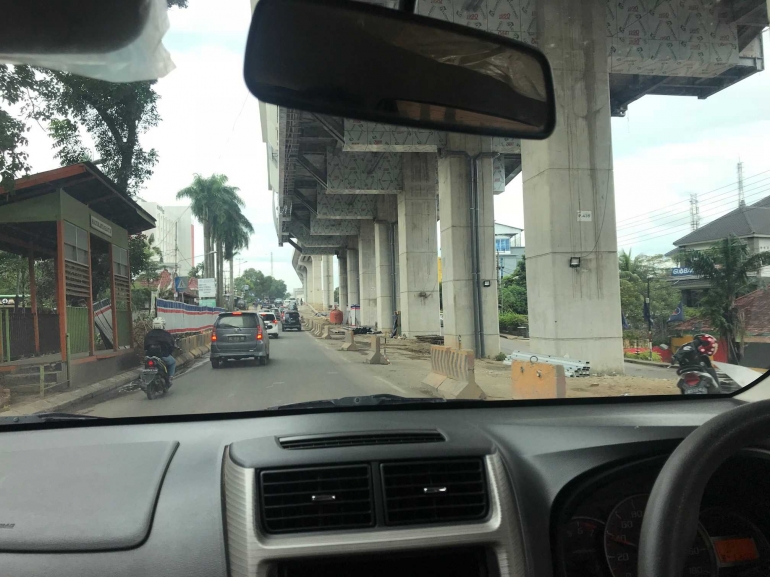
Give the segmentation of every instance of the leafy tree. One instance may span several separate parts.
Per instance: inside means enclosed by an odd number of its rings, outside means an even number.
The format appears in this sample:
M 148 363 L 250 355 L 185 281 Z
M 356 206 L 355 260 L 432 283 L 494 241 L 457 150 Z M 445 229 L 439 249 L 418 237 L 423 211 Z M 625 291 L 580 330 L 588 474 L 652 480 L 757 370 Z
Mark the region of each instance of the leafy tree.
M 334 290 L 334 294 L 333 298 L 335 303 L 339 303 L 339 287 L 336 287 Z M 289 298 L 288 296 L 285 298 Z
M 501 282 L 500 297 L 500 308 L 503 313 L 509 312 L 521 315 L 526 315 L 528 311 L 527 293 L 526 284 L 526 267 L 525 260 L 523 257 L 522 260 L 518 261 L 516 267 L 512 273 L 504 277 Z
M 249 268 L 244 271 L 242 275 L 235 279 L 234 285 L 238 291 L 243 293 L 246 300 L 250 302 L 254 300 L 266 297 L 273 299 L 276 298 L 283 298 L 287 291 L 286 285 L 284 281 L 276 279 L 271 276 L 266 276 L 260 271 L 253 268 Z M 244 287 L 249 286 L 248 291 Z
M 188 277 L 198 278 L 202 278 L 203 268 L 203 264 L 204 263 L 200 262 L 189 270 L 188 273 Z
M 744 320 L 735 303 L 737 298 L 755 289 L 759 283 L 757 272 L 764 266 L 770 265 L 770 250 L 750 254 L 747 244 L 733 235 L 720 241 L 709 249 L 702 251 L 688 251 L 684 253 L 684 263 L 693 269 L 695 274 L 710 281 L 710 287 L 700 302 L 701 310 L 717 332 L 727 342 L 728 362 L 738 364 L 743 356 L 743 336 L 745 329 Z
M 2 104 L 14 106 L 20 103 L 34 83 L 34 74 L 27 66 L 11 66 L 0 63 L 0 185 L 7 190 L 13 189 L 14 180 L 22 174 L 29 172 L 28 156 L 24 149 L 28 142 L 25 133 L 29 130 L 24 121 L 15 118 L 6 110 L 2 108 Z
M 659 341 L 668 339 L 668 318 L 679 303 L 681 298 L 680 292 L 665 279 L 670 261 L 663 255 L 648 256 L 644 255 L 632 256 L 631 252 L 621 251 L 618 260 L 620 280 L 621 309 L 632 330 L 643 331 L 646 339 L 647 329 L 643 314 L 644 301 L 647 295 L 647 280 L 650 276 L 650 306 L 653 323 L 653 339 Z
M 140 233 L 129 237 L 129 261 L 130 271 L 133 281 L 141 277 L 146 278 L 150 277 L 155 278 L 158 267 L 158 261 L 162 256 L 160 249 L 154 245 L 154 235 L 146 235 Z
M 21 256 L 8 252 L 0 251 L 0 294 L 13 295 L 20 298 L 13 299 L 17 306 L 24 306 L 24 295 L 28 294 L 29 289 L 28 276 L 28 261 L 26 257 Z

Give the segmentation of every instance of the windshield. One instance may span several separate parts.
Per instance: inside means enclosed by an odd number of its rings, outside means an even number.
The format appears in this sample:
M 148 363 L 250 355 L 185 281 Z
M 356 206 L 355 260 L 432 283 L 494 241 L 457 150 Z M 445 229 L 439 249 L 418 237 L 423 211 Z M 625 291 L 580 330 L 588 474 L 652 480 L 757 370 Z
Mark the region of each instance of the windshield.
M 230 328 L 257 328 L 258 322 L 255 315 L 245 315 L 233 316 L 227 315 L 219 318 L 214 327 L 221 329 Z
M 286 404 L 378 395 L 392 405 L 401 398 L 497 401 L 653 396 L 700 397 L 735 393 L 770 369 L 770 107 L 770 74 L 765 69 L 767 15 L 747 4 L 607 2 L 606 18 L 564 13 L 557 1 L 537 0 L 537 11 L 491 2 L 471 6 L 462 0 L 417 0 L 414 10 L 539 47 L 553 65 L 558 121 L 552 136 L 534 141 L 386 125 L 260 103 L 244 84 L 244 58 L 253 4 L 245 0 L 160 0 L 170 24 L 157 51 L 134 68 L 107 56 L 92 65 L 53 71 L 37 60 L 31 65 L 0 63 L 0 405 L 5 412 L 34 413 L 41 397 L 55 410 L 110 417 L 259 410 Z M 176 339 L 174 384 L 162 402 L 131 369 L 144 370 L 144 335 L 159 325 Z M 112 389 L 100 398 L 90 393 L 93 384 Z M 61 68 L 64 56 L 45 65 Z M 297 60 L 275 53 L 288 66 Z

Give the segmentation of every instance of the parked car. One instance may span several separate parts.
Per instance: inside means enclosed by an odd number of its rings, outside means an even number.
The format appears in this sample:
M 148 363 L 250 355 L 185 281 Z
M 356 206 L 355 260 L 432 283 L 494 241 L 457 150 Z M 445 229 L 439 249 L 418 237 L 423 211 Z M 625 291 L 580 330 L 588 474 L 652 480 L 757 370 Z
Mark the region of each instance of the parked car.
M 301 325 L 299 312 L 290 310 L 286 310 L 284 314 L 282 325 L 282 332 L 284 332 L 288 329 L 294 330 L 301 331 Z
M 248 358 L 254 358 L 256 364 L 266 365 L 269 361 L 270 355 L 269 339 L 265 338 L 269 331 L 265 322 L 257 313 L 236 311 L 234 312 L 220 313 L 214 324 L 211 339 L 210 361 L 212 368 L 217 369 L 225 360 L 240 360 Z
M 258 313 L 264 322 L 268 336 L 272 338 L 278 338 L 279 334 L 278 325 L 279 322 L 278 317 L 274 312 L 269 312 L 266 311 Z

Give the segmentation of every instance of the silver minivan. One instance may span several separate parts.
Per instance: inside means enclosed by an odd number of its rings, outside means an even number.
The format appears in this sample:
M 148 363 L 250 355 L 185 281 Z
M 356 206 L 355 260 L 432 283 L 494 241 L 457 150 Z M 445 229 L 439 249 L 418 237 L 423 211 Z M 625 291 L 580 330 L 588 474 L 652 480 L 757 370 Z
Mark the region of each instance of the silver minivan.
M 267 328 L 260 315 L 255 312 L 246 312 L 235 311 L 220 314 L 214 324 L 212 333 L 210 357 L 212 368 L 217 369 L 224 360 L 239 360 L 253 357 L 257 365 L 265 365 L 269 362 L 270 354 L 270 347 Z

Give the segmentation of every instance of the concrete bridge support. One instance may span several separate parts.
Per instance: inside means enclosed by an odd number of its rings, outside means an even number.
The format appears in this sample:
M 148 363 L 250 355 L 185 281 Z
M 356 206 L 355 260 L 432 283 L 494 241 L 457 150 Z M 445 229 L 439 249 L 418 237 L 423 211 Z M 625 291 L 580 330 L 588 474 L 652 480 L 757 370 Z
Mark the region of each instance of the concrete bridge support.
M 358 240 L 360 303 L 360 323 L 365 326 L 374 326 L 377 321 L 377 301 L 375 255 L 375 243 L 374 222 L 363 220 L 360 224 L 360 230 Z
M 382 195 L 377 198 L 377 219 L 374 224 L 375 240 L 375 253 L 377 312 L 377 325 L 380 330 L 389 334 L 393 328 L 393 316 L 395 308 L 395 260 L 396 256 L 395 251 L 394 224 L 397 219 L 397 197 L 393 195 Z
M 323 292 L 322 288 L 323 270 L 322 272 L 323 264 L 323 256 L 312 256 L 312 260 L 313 264 L 312 269 L 312 287 L 313 291 L 311 304 L 318 310 L 323 308 Z
M 403 165 L 404 192 L 398 194 L 398 228 L 400 303 L 402 318 L 402 333 L 410 337 L 429 334 L 440 334 L 440 311 L 437 260 L 438 255 L 436 222 L 437 166 L 437 155 L 433 153 L 403 153 L 402 157 Z
M 346 261 L 347 265 L 348 290 L 347 301 L 349 306 L 356 305 L 360 305 L 359 278 L 359 259 L 358 250 L 353 248 L 348 248 Z M 348 323 L 353 324 L 353 318 L 348 318 Z M 355 313 L 351 311 L 351 317 Z
M 343 324 L 347 323 L 348 291 L 347 259 L 347 254 L 344 253 L 337 256 L 339 284 L 339 308 L 343 314 Z
M 623 372 L 622 332 L 618 273 L 610 118 L 610 94 L 605 32 L 605 3 L 593 0 L 538 0 L 537 41 L 551 62 L 556 90 L 557 124 L 554 134 L 544 141 L 522 141 L 524 205 L 530 342 L 532 352 L 589 360 L 595 372 Z M 579 267 L 570 267 L 570 257 L 580 257 Z
M 445 346 L 475 350 L 477 357 L 485 356 L 490 357 L 500 352 L 497 296 L 497 281 L 494 239 L 494 191 L 491 149 L 491 139 L 461 134 L 447 134 L 447 153 L 438 162 L 438 181 L 440 209 L 440 228 L 442 252 L 442 280 Z M 471 188 L 471 163 L 475 163 L 477 169 L 478 235 L 478 276 L 474 270 L 472 225 L 475 217 L 472 207 Z M 481 153 L 479 160 L 472 160 Z
M 333 265 L 334 263 L 332 255 L 323 255 L 323 276 L 322 280 L 323 300 L 323 306 L 325 311 L 328 311 L 334 301 L 333 294 L 334 289 L 333 276 Z

